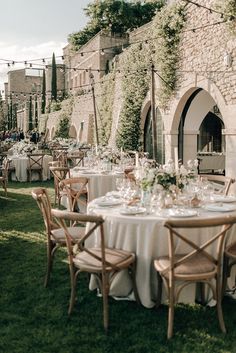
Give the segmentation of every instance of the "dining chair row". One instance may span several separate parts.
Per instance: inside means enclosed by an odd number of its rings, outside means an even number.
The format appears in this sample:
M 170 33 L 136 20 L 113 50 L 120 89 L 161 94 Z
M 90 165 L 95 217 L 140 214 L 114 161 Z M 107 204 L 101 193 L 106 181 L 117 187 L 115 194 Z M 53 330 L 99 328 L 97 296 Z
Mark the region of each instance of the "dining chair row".
M 223 284 L 229 274 L 227 267 L 222 273 L 222 263 L 223 253 L 227 259 L 234 253 L 234 264 L 236 244 L 229 245 L 224 252 L 224 246 L 227 233 L 236 222 L 236 216 L 231 215 L 224 217 L 201 219 L 168 219 L 163 223 L 167 231 L 168 253 L 155 259 L 153 263 L 154 268 L 157 272 L 157 307 L 161 304 L 162 286 L 166 289 L 169 305 L 167 337 L 171 338 L 173 334 L 174 316 L 174 309 L 183 288 L 192 283 L 197 283 L 201 285 L 202 301 L 204 301 L 205 284 L 211 289 L 216 303 L 219 324 L 222 332 L 226 332 L 222 309 Z M 47 269 L 44 285 L 48 286 L 54 254 L 59 247 L 67 247 L 71 285 L 71 290 L 68 313 L 71 313 L 75 303 L 76 295 L 76 282 L 80 273 L 87 272 L 96 276 L 103 299 L 103 317 L 104 327 L 107 332 L 109 323 L 108 310 L 108 298 L 110 285 L 120 271 L 127 269 L 131 276 L 135 298 L 138 303 L 140 302 L 135 279 L 136 267 L 136 253 L 114 248 L 107 248 L 103 225 L 105 221 L 103 217 L 56 209 L 52 209 L 47 190 L 43 188 L 32 189 L 32 196 L 37 202 L 43 216 L 47 235 Z M 200 245 L 191 236 L 193 229 L 204 229 L 205 235 Z M 98 247 L 88 247 L 89 239 L 95 236 Z M 185 252 L 178 252 L 177 242 L 185 243 Z M 215 245 L 218 251 L 212 256 L 212 249 Z

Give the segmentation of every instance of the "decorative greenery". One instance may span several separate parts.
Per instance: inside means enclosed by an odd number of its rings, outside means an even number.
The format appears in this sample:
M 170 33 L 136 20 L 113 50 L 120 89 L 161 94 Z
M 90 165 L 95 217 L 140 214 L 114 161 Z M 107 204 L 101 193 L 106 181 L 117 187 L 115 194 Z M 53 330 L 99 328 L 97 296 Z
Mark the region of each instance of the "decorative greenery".
M 126 51 L 125 51 L 121 58 L 120 64 L 124 72 L 128 73 L 122 77 L 122 82 L 123 104 L 120 115 L 119 126 L 116 143 L 119 148 L 121 147 L 125 150 L 138 150 L 139 148 L 141 132 L 140 122 L 141 118 L 141 108 L 144 100 L 149 89 L 150 77 L 150 72 L 146 67 L 151 67 L 150 58 L 150 52 L 148 46 L 143 47 L 139 44 L 134 44 Z
M 52 112 L 59 111 L 61 108 L 61 103 L 60 102 L 52 101 L 50 105 L 50 111 Z
M 165 106 L 175 88 L 176 80 L 176 70 L 179 58 L 179 45 L 181 34 L 185 21 L 185 6 L 177 3 L 164 7 L 156 16 L 153 21 L 150 35 L 157 38 L 153 46 L 154 52 L 153 60 L 158 74 L 160 78 L 161 87 L 158 93 L 158 98 L 159 106 Z
M 69 134 L 70 120 L 68 116 L 64 113 L 63 112 L 60 116 L 59 126 L 58 127 L 55 133 L 55 138 L 59 137 L 62 138 L 69 138 Z
M 99 119 L 98 123 L 99 127 L 99 140 L 102 145 L 107 145 L 110 137 L 112 124 L 112 120 L 113 116 L 112 117 L 113 107 L 114 97 L 115 77 L 115 73 L 114 71 L 106 75 L 106 80 L 102 83 L 101 88 L 101 98 L 98 103 L 99 113 Z
M 92 37 L 102 30 L 106 33 L 114 33 L 125 34 L 129 30 L 137 28 L 150 21 L 155 14 L 155 12 L 160 10 L 166 2 L 165 0 L 158 0 L 151 2 L 136 1 L 132 2 L 121 0 L 104 0 L 100 1 L 94 1 L 87 6 L 84 10 L 86 14 L 90 19 L 88 23 L 83 30 L 70 34 L 68 38 L 69 43 L 77 50 L 83 45 L 87 43 Z

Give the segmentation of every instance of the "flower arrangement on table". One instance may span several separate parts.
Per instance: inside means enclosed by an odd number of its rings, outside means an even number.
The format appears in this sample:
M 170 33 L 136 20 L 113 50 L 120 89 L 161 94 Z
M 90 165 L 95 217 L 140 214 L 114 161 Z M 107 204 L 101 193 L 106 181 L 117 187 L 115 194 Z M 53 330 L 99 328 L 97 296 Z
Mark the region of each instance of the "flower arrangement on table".
M 145 166 L 139 170 L 136 171 L 136 177 L 140 184 L 141 190 L 150 190 L 156 187 L 160 190 L 167 190 L 173 193 L 183 189 L 190 179 L 194 179 L 196 177 L 197 173 L 198 160 L 188 161 L 187 166 L 182 165 L 176 170 L 174 162 L 170 159 L 165 165 L 161 165 L 156 168 L 150 168 Z

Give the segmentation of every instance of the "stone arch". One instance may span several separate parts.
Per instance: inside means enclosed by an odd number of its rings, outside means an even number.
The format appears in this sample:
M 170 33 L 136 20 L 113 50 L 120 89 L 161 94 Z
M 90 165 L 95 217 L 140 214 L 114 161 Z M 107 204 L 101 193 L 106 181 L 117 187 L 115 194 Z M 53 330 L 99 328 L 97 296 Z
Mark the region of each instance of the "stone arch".
M 228 108 L 223 97 L 223 96 L 215 84 L 210 80 L 203 77 L 195 77 L 195 81 L 190 83 L 176 93 L 180 99 L 175 98 L 172 102 L 169 114 L 170 119 L 169 120 L 169 129 L 170 141 L 172 141 L 172 148 L 177 145 L 179 148 L 179 157 L 185 162 L 189 159 L 196 158 L 197 152 L 197 138 L 201 124 L 208 112 L 212 110 L 214 106 L 217 106 L 221 114 L 221 118 L 224 126 L 227 126 L 228 122 Z M 183 134 L 183 141 L 180 141 L 180 126 L 182 122 Z

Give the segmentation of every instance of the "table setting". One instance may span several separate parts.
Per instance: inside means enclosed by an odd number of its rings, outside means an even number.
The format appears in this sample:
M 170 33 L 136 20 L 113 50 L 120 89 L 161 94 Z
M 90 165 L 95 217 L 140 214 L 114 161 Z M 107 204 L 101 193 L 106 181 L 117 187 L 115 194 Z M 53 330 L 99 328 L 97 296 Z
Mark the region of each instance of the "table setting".
M 194 162 L 189 163 L 188 167 L 180 167 L 177 172 L 171 160 L 167 165 L 158 167 L 155 171 L 143 166 L 135 170 L 136 184 L 121 178 L 116 186 L 116 190 L 109 192 L 104 196 L 95 199 L 88 203 L 87 210 L 88 214 L 102 215 L 105 220 L 104 229 L 108 246 L 135 252 L 137 257 L 136 280 L 141 302 L 144 306 L 149 308 L 155 305 L 157 285 L 155 273 L 152 260 L 168 252 L 167 231 L 163 225 L 166 220 L 174 218 L 184 218 L 188 219 L 195 218 L 203 219 L 208 218 L 216 218 L 223 214 L 226 216 L 236 212 L 236 195 L 230 195 L 224 196 L 216 194 L 210 183 L 203 182 L 197 177 Z M 111 294 L 115 297 L 121 297 L 132 298 L 132 287 L 127 274 L 123 273 L 112 283 Z M 194 284 L 184 289 L 179 299 L 181 302 L 190 303 L 194 302 L 196 298 L 196 288 Z M 210 230 L 206 229 L 198 230 L 192 229 L 190 238 L 200 243 L 203 238 L 210 236 Z M 234 226 L 227 236 L 227 243 L 236 238 Z M 91 290 L 96 288 L 96 284 L 92 279 L 90 285 Z M 175 245 L 184 251 L 184 246 L 181 242 Z M 96 246 L 96 233 L 92 241 L 91 246 Z M 165 294 L 163 294 L 163 302 L 165 299 Z M 213 247 L 212 251 L 217 251 Z

